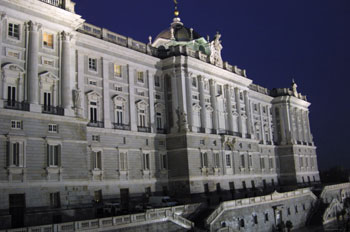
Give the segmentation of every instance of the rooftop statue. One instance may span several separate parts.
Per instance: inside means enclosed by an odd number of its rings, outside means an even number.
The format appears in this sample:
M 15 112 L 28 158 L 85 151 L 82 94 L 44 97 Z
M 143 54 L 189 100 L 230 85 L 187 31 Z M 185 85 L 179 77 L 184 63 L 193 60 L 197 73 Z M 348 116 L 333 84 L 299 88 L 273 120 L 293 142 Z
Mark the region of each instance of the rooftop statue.
M 221 43 L 220 37 L 221 39 L 221 35 L 218 31 L 217 33 L 214 38 L 214 39 L 210 44 L 210 48 L 211 52 L 210 59 L 211 64 L 215 65 L 219 67 L 223 67 L 223 63 L 221 55 L 221 51 L 223 47 Z

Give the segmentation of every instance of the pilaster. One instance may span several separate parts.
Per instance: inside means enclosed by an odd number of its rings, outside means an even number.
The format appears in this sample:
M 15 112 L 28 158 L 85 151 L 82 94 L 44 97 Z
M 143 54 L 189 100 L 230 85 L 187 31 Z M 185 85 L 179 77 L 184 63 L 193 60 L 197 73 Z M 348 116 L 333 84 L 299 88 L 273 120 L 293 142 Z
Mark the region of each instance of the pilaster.
M 213 120 L 212 125 L 213 123 L 213 129 L 217 131 L 215 132 L 218 133 L 218 114 L 217 103 L 215 87 L 216 87 L 216 81 L 212 79 L 210 81 L 210 88 L 211 102 L 213 110 Z
M 171 132 L 174 133 L 178 132 L 179 128 L 179 122 L 180 118 L 178 98 L 177 90 L 178 86 L 177 84 L 175 71 L 171 77 L 171 84 L 172 102 L 173 121 L 173 127 L 171 128 Z
M 76 113 L 77 116 L 83 118 L 84 116 L 84 110 L 86 108 L 85 99 L 86 99 L 85 94 L 84 74 L 84 64 L 85 66 L 84 59 L 84 54 L 78 51 L 76 51 L 77 59 L 77 73 L 78 77 L 77 84 L 77 88 L 75 91 L 74 101 L 74 105 Z
M 28 22 L 29 40 L 27 51 L 28 52 L 27 61 L 28 91 L 28 98 L 30 105 L 30 111 L 35 112 L 41 112 L 41 107 L 39 104 L 39 92 L 38 69 L 38 62 L 39 40 L 39 30 L 41 29 L 41 25 L 37 23 L 30 21 Z
M 231 89 L 229 85 L 225 85 L 226 106 L 227 112 L 228 126 L 228 130 L 231 132 L 233 132 L 233 122 L 232 107 L 231 94 Z
M 242 120 L 241 111 L 240 96 L 240 92 L 239 88 L 236 87 L 234 91 L 235 91 L 235 96 L 237 108 L 238 118 L 238 131 L 239 133 L 243 133 L 242 126 Z
M 202 128 L 206 128 L 207 126 L 206 120 L 207 118 L 207 112 L 205 103 L 204 86 L 204 81 L 202 76 L 199 76 L 198 78 L 199 96 L 200 103 L 201 109 L 201 118 L 200 116 L 201 122 L 201 126 Z
M 250 107 L 251 109 L 249 102 L 249 93 L 246 89 L 244 92 L 244 98 L 246 111 L 247 117 L 247 135 L 248 133 L 251 137 L 252 131 L 252 127 L 251 112 Z M 245 136 L 246 138 L 246 135 Z
M 128 71 L 129 77 L 128 75 L 129 85 L 129 109 L 130 113 L 129 118 L 130 116 L 130 121 L 131 131 L 137 131 L 137 117 L 136 113 L 135 96 L 135 80 L 134 82 L 135 75 L 135 71 L 132 67 L 128 66 Z
M 187 111 L 187 115 L 188 123 L 190 131 L 193 131 L 193 115 L 192 104 L 193 106 L 192 97 L 192 77 L 189 75 L 188 74 L 185 78 L 186 82 L 186 95 L 188 96 L 187 99 L 183 99 L 186 101 Z
M 4 106 L 4 100 L 6 98 L 2 96 L 5 94 L 4 87 L 5 89 L 4 83 L 4 79 L 3 72 L 0 72 L 0 104 L 0 108 L 3 108 Z M 0 35 L 4 35 L 5 33 L 5 31 L 4 22 L 7 17 L 5 12 L 0 12 Z M 3 49 L 2 44 L 2 36 L 0 36 L 0 48 Z M 2 67 L 2 60 L 0 55 L 0 67 Z
M 157 126 L 155 122 L 155 106 L 154 101 L 155 103 L 154 96 L 154 78 L 155 74 L 148 71 L 147 73 L 148 77 L 149 98 L 149 105 L 150 119 L 151 131 L 152 133 L 156 133 L 157 131 Z
M 74 116 L 74 112 L 72 109 L 72 81 L 71 64 L 74 64 L 71 60 L 71 52 L 70 43 L 72 38 L 71 34 L 64 31 L 61 33 L 62 41 L 62 64 L 61 62 L 62 68 L 61 67 L 62 72 L 61 76 L 62 92 L 61 90 L 62 108 L 63 106 L 65 113 L 63 113 L 67 116 Z
M 103 109 L 104 127 L 109 129 L 113 127 L 112 126 L 110 116 L 111 112 L 110 108 L 110 104 L 111 100 L 110 101 L 109 82 L 109 77 L 110 71 L 109 66 L 110 62 L 105 58 L 102 58 L 102 63 L 103 91 Z

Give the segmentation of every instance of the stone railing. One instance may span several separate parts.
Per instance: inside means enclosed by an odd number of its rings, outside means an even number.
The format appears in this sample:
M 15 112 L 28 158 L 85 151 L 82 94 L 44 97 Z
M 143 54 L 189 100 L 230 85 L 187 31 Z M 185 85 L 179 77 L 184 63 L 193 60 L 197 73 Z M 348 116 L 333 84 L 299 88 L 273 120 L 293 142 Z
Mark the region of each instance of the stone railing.
M 327 193 L 328 193 L 332 191 L 337 190 L 348 189 L 350 192 L 350 182 L 346 182 L 348 183 L 337 184 L 335 185 L 331 185 L 325 186 L 320 196 L 321 199 L 323 199 Z
M 249 89 L 253 90 L 253 91 L 261 93 L 266 95 L 270 95 L 270 90 L 261 86 L 255 84 L 251 84 L 250 86 L 249 84 Z
M 206 219 L 206 224 L 209 225 L 226 210 L 254 205 L 258 203 L 269 203 L 274 201 L 278 201 L 285 200 L 289 199 L 306 195 L 309 195 L 316 200 L 317 200 L 317 198 L 308 187 L 303 189 L 299 189 L 294 191 L 282 193 L 274 192 L 273 194 L 269 195 L 250 198 L 248 198 L 237 200 L 228 201 L 221 203 L 217 209 Z
M 194 212 L 201 204 L 192 204 L 190 205 L 183 205 L 172 207 L 165 208 L 153 209 L 148 210 L 144 213 L 111 217 L 107 218 L 96 219 L 64 223 L 57 224 L 23 228 L 3 230 L 0 230 L 0 232 L 60 232 L 83 231 L 87 230 L 92 231 L 97 231 L 104 230 L 107 228 L 112 229 L 123 228 L 131 226 L 138 226 L 158 222 L 170 221 L 187 229 L 190 229 L 194 227 L 194 223 L 180 216 L 183 214 L 188 214 Z

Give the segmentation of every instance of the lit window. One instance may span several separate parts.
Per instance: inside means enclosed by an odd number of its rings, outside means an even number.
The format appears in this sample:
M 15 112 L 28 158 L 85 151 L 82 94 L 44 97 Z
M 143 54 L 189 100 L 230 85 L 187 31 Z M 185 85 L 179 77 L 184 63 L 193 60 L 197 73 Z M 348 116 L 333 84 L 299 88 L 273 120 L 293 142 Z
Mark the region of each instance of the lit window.
M 96 71 L 97 71 L 97 59 L 90 58 L 88 59 L 89 65 L 88 63 L 89 70 Z
M 114 76 L 119 77 L 123 76 L 122 75 L 121 69 L 121 65 L 114 64 Z
M 48 163 L 48 167 L 58 167 L 59 165 L 60 147 L 60 145 L 48 145 L 47 147 Z
M 19 24 L 9 23 L 8 26 L 8 36 L 9 36 L 16 39 L 20 39 L 20 37 Z
M 53 34 L 50 34 L 46 32 L 44 32 L 43 35 L 43 45 L 50 48 L 53 48 Z
M 141 83 L 144 83 L 144 73 L 142 72 L 137 72 L 137 81 Z
M 16 120 L 12 120 L 11 123 L 11 129 L 22 129 L 22 121 Z

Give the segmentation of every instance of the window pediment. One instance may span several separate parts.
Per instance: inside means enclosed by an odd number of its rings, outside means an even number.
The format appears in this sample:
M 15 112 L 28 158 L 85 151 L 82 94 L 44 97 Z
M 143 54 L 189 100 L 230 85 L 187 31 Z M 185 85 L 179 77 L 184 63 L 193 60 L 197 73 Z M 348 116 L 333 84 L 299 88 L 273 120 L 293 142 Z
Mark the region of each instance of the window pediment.
M 59 80 L 59 78 L 50 72 L 46 71 L 39 74 L 40 83 L 42 84 L 43 83 L 55 84 L 54 83 Z
M 128 101 L 123 97 L 119 95 L 115 95 L 112 99 L 115 106 L 123 106 L 123 108 L 126 103 Z
M 86 94 L 88 98 L 89 101 L 98 101 L 101 97 L 101 95 L 95 91 L 89 91 L 91 92 L 87 92 Z
M 202 107 L 197 103 L 194 103 L 193 106 L 193 111 L 198 112 L 200 111 Z
M 138 109 L 146 109 L 149 105 L 146 101 L 142 100 L 138 100 L 140 101 L 136 101 L 136 105 Z
M 156 111 L 163 111 L 165 109 L 165 105 L 161 103 L 156 103 L 155 106 Z

